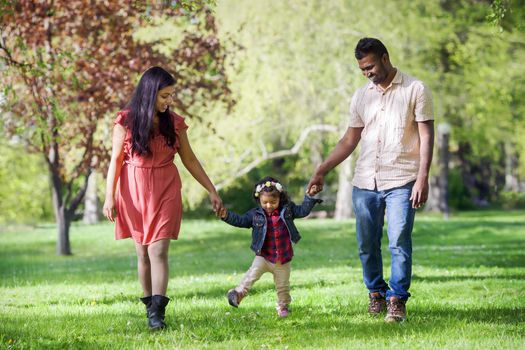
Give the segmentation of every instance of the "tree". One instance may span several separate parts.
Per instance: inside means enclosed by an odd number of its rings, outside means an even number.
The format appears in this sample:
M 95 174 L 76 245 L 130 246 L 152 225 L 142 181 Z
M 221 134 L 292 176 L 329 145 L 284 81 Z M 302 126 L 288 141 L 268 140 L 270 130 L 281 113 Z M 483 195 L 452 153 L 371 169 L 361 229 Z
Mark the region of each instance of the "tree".
M 249 164 L 265 165 L 258 162 L 269 154 L 284 154 L 280 151 L 290 149 L 306 130 L 313 125 L 329 125 L 342 132 L 346 127 L 345 118 L 351 96 L 359 81 L 351 79 L 350 71 L 353 67 L 347 60 L 350 45 L 362 35 L 359 31 L 348 27 L 344 17 L 350 12 L 340 10 L 346 6 L 344 1 L 321 2 L 317 1 L 275 2 L 271 3 L 234 1 L 219 3 L 217 9 L 221 37 L 231 37 L 242 48 L 230 61 L 228 76 L 233 77 L 231 86 L 237 102 L 234 111 L 226 115 L 220 110 L 212 111 L 208 119 L 218 133 L 206 138 L 197 138 L 195 146 L 202 158 L 222 166 L 210 168 L 211 178 L 220 179 L 219 184 L 231 183 Z M 287 184 L 297 183 L 291 189 L 293 194 L 302 192 L 307 180 L 330 146 L 336 142 L 341 132 L 324 133 L 311 132 L 296 155 L 267 159 L 272 162 L 271 171 Z M 193 126 L 193 132 L 206 132 L 207 125 Z M 343 30 L 345 35 L 332 35 Z
M 209 116 L 218 134 L 207 139 L 202 146 L 222 150 L 219 154 L 209 151 L 205 158 L 219 158 L 225 166 L 214 169 L 213 178 L 234 178 L 244 166 L 259 158 L 262 144 L 269 153 L 290 147 L 304 127 L 315 124 L 339 125 L 340 130 L 346 129 L 348 105 L 354 91 L 366 82 L 356 67 L 353 52 L 357 40 L 364 36 L 378 37 L 386 43 L 393 63 L 397 68 L 421 79 L 430 87 L 434 95 L 436 124 L 446 121 L 452 126 L 450 138 L 452 167 L 460 168 L 472 192 L 483 192 L 484 200 L 496 197 L 502 176 L 501 149 L 509 149 L 517 160 L 524 150 L 525 138 L 520 137 L 524 128 L 524 83 L 523 0 L 475 1 L 382 1 L 352 2 L 335 0 L 329 2 L 296 0 L 292 2 L 258 3 L 240 1 L 220 2 L 217 11 L 222 34 L 233 35 L 243 49 L 235 58 L 236 70 L 229 75 L 238 101 L 233 114 Z M 326 155 L 337 140 L 338 134 L 310 136 L 298 156 L 286 158 L 282 163 L 287 181 L 298 179 L 304 182 L 315 167 L 319 154 Z M 342 167 L 338 167 L 340 182 L 334 177 L 327 179 L 327 189 L 344 189 L 337 183 L 347 183 Z M 340 203 L 351 203 L 348 190 L 345 195 L 338 196 Z M 436 160 L 433 164 L 432 176 L 438 175 Z M 496 27 L 490 20 L 490 15 L 496 13 Z M 525 163 L 521 160 L 516 166 L 523 170 Z
M 263 144 L 261 144 L 261 156 L 243 167 L 242 169 L 237 169 L 234 175 L 227 178 L 216 186 L 218 190 L 232 183 L 236 179 L 246 174 L 262 163 L 271 160 L 290 156 L 298 154 L 310 133 L 317 132 L 336 132 L 337 130 L 335 126 L 329 125 L 313 125 L 303 129 L 299 138 L 294 145 L 294 146 L 289 149 L 276 150 L 269 153 Z M 234 161 L 231 158 L 229 162 Z
M 210 100 L 231 102 L 223 65 L 225 53 L 218 39 L 213 15 L 201 0 L 192 8 L 196 12 L 187 12 L 194 2 L 185 0 L 186 7 L 161 5 L 157 7 L 144 3 L 124 0 L 92 3 L 79 0 L 37 1 L 4 1 L 0 3 L 0 60 L 6 66 L 0 73 L 5 84 L 5 94 L 12 113 L 3 115 L 4 126 L 8 134 L 23 137 L 30 151 L 40 153 L 45 159 L 50 177 L 58 234 L 56 254 L 71 255 L 69 231 L 71 221 L 85 194 L 89 176 L 93 168 L 104 169 L 108 161 L 108 128 L 111 123 L 111 114 L 123 106 L 133 89 L 137 75 L 152 65 L 162 65 L 173 72 L 178 82 L 175 101 L 176 109 L 190 116 L 194 105 Z M 197 22 L 190 31 L 183 31 L 179 46 L 167 53 L 159 53 L 148 44 L 137 42 L 133 36 L 136 29 L 149 23 L 159 16 L 161 11 L 165 17 L 178 18 L 182 26 Z
M 523 151 L 523 138 L 519 136 L 525 125 L 523 113 L 523 84 L 525 69 L 523 62 L 525 43 L 523 32 L 519 27 L 524 14 L 522 1 L 498 1 L 474 2 L 466 1 L 445 1 L 440 4 L 436 22 L 447 26 L 447 30 L 436 30 L 434 35 L 427 37 L 427 43 L 420 52 L 419 59 L 413 63 L 426 61 L 428 67 L 432 67 L 436 75 L 435 80 L 440 83 L 436 87 L 439 117 L 452 126 L 451 134 L 452 162 L 459 166 L 463 183 L 467 188 L 473 203 L 485 204 L 497 199 L 499 192 L 504 188 L 505 157 L 505 149 L 510 157 Z M 459 22 L 456 18 L 463 18 Z

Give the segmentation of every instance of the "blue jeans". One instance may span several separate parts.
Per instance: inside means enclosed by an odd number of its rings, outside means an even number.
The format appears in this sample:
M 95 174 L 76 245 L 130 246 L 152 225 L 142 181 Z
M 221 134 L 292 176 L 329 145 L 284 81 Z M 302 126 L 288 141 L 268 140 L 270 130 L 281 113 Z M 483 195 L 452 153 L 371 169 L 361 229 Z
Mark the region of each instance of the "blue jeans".
M 411 236 L 414 222 L 415 212 L 409 200 L 414 182 L 410 182 L 409 184 L 399 187 L 383 191 L 373 191 L 353 187 L 353 204 L 356 217 L 356 235 L 363 272 L 364 282 L 369 292 L 379 292 L 388 299 L 394 295 L 402 300 L 406 300 L 410 297 L 409 289 L 411 280 L 412 258 L 412 245 Z M 390 287 L 383 278 L 383 267 L 381 251 L 381 242 L 383 231 L 385 210 L 388 224 L 387 231 L 389 243 L 389 249 L 391 253 L 391 266 Z

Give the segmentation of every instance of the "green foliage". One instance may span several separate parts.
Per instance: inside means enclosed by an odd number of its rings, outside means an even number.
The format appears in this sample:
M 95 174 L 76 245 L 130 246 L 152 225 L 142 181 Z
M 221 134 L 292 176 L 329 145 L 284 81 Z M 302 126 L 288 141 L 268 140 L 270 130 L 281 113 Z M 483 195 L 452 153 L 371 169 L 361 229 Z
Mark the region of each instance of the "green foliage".
M 161 17 L 157 17 L 152 19 L 149 26 L 145 26 L 138 29 L 134 34 L 134 39 L 143 43 L 155 43 L 151 46 L 156 50 L 164 55 L 169 56 L 173 51 L 179 47 L 185 36 L 184 33 L 187 29 L 186 26 L 192 27 L 190 21 L 184 17 L 169 18 Z
M 495 26 L 499 26 L 501 32 L 503 29 L 501 26 L 503 20 L 508 10 L 510 4 L 510 0 L 494 0 L 491 5 L 491 13 L 489 13 L 486 17 L 489 22 Z
M 520 1 L 502 1 L 493 5 L 505 8 L 501 32 L 486 18 L 497 9 L 486 2 L 464 1 L 373 1 L 363 2 L 333 1 L 254 2 L 232 1 L 218 3 L 216 11 L 222 38 L 230 38 L 241 50 L 229 58 L 232 64 L 229 76 L 237 104 L 230 114 L 222 109 L 215 109 L 206 114 L 203 121 L 192 125 L 189 132 L 194 147 L 215 182 L 234 177 L 243 166 L 260 157 L 266 152 L 290 148 L 306 126 L 319 123 L 339 125 L 341 132 L 346 128 L 349 102 L 354 91 L 367 82 L 357 68 L 352 51 L 358 39 L 364 36 L 378 37 L 387 44 L 393 64 L 400 69 L 423 80 L 433 91 L 436 123 L 447 122 L 452 125 L 451 148 L 454 165 L 459 166 L 463 161 L 478 169 L 488 162 L 492 165 L 489 173 L 480 180 L 489 188 L 501 188 L 496 179 L 501 172 L 502 143 L 509 143 L 511 152 L 522 155 L 525 151 L 525 138 L 521 137 L 525 131 L 525 64 L 525 36 L 519 25 L 524 12 Z M 297 156 L 284 161 L 282 168 L 289 183 L 297 183 L 296 192 L 305 184 L 315 167 L 339 139 L 340 133 L 311 135 Z M 337 177 L 333 176 L 326 189 L 336 192 Z M 381 18 L 381 26 L 362 13 L 373 14 L 373 18 Z M 519 161 L 520 174 L 525 172 L 525 162 Z M 465 144 L 471 153 L 462 154 Z M 190 187 L 199 185 L 186 181 Z M 461 208 L 469 205 L 457 203 Z M 192 199 L 203 197 L 191 195 Z
M 49 183 L 44 161 L 40 156 L 26 153 L 23 147 L 8 145 L 0 141 L 0 225 L 4 225 L 14 223 L 35 223 L 53 220 Z
M 525 209 L 525 193 L 515 192 L 501 192 L 500 195 L 499 201 L 502 208 L 507 209 Z
M 523 24 L 523 20 L 525 13 L 525 2 L 522 0 L 493 0 L 491 6 L 490 5 L 491 10 L 487 16 L 487 21 L 499 29 L 500 32 L 506 31 L 511 32 L 515 30 L 519 30 L 523 31 L 524 28 Z
M 237 103 L 231 113 L 221 109 L 210 110 L 202 123 L 191 124 L 189 134 L 193 146 L 212 178 L 218 183 L 236 176 L 243 167 L 271 152 L 291 148 L 305 127 L 315 124 L 339 125 L 346 112 L 352 92 L 360 83 L 351 79 L 350 66 L 347 61 L 349 46 L 357 36 L 333 36 L 332 33 L 345 30 L 347 12 L 339 15 L 342 3 L 330 2 L 320 6 L 319 2 L 300 2 L 291 5 L 286 2 L 238 2 L 218 3 L 216 13 L 219 21 L 221 38 L 230 38 L 232 45 L 236 45 L 241 49 L 228 59 L 232 66 L 228 74 Z M 274 167 L 275 161 L 259 163 L 258 167 L 268 168 L 271 175 L 278 176 L 291 185 L 293 194 L 300 192 L 317 162 L 338 139 L 339 133 L 321 134 L 311 133 L 297 156 L 284 158 L 280 167 Z M 197 186 L 191 182 L 186 186 Z
M 238 309 L 230 308 L 225 297 L 226 291 L 238 282 L 254 257 L 249 248 L 250 230 L 233 228 L 221 222 L 183 221 L 181 236 L 170 248 L 170 280 L 168 296 L 172 299 L 165 314 L 169 327 L 160 334 L 147 330 L 144 307 L 138 300 L 141 294 L 136 272 L 136 259 L 132 241 L 114 241 L 112 225 L 76 226 L 71 235 L 76 254 L 70 257 L 54 257 L 54 227 L 50 225 L 31 230 L 23 229 L 0 233 L 0 292 L 4 301 L 0 304 L 0 343 L 5 348 L 86 349 L 206 349 L 428 349 L 520 349 L 525 341 L 525 274 L 523 268 L 525 261 L 525 217 L 522 212 L 505 211 L 462 214 L 449 220 L 419 216 L 415 222 L 412 297 L 407 305 L 409 321 L 398 325 L 385 324 L 381 318 L 371 318 L 366 313 L 368 298 L 364 287 L 355 238 L 355 221 L 298 220 L 297 225 L 304 238 L 296 245 L 291 278 L 292 312 L 288 319 L 278 320 L 275 313 L 275 291 L 272 278 L 267 274 L 257 283 Z M 389 274 L 388 254 L 384 254 L 386 278 Z M 383 252 L 388 251 L 388 241 L 383 239 Z
M 191 13 L 192 12 L 196 12 L 203 8 L 204 7 L 214 7 L 216 4 L 216 0 L 177 0 L 172 2 L 175 4 L 171 5 L 171 6 L 175 8 L 180 7 Z
M 294 157 L 287 157 L 274 162 L 264 162 L 244 176 L 238 178 L 229 186 L 221 191 L 221 197 L 227 209 L 232 210 L 238 213 L 243 213 L 252 208 L 258 205 L 252 198 L 252 193 L 255 183 L 265 176 L 272 176 L 278 179 L 282 183 L 292 200 L 297 203 L 301 203 L 305 193 L 306 182 L 304 173 L 297 174 L 294 168 L 299 160 L 296 156 Z M 199 218 L 206 218 L 212 215 L 208 201 L 204 200 L 192 206 L 186 205 L 184 217 Z M 335 181 L 336 174 L 332 173 L 327 176 L 327 181 Z M 333 210 L 333 203 L 329 203 L 330 210 Z M 326 190 L 322 198 L 326 196 Z M 275 166 L 277 162 L 280 166 Z
M 452 169 L 449 174 L 449 204 L 451 208 L 458 210 L 470 210 L 474 209 L 474 205 L 471 199 L 473 197 L 464 183 L 459 169 Z
M 525 151 L 522 133 L 525 126 L 523 115 L 523 81 L 525 73 L 524 56 L 525 33 L 515 24 L 521 23 L 518 18 L 524 19 L 522 1 L 510 2 L 505 1 L 495 2 L 493 6 L 506 6 L 504 31 L 498 31 L 486 18 L 495 9 L 482 2 L 466 1 L 444 1 L 426 14 L 421 12 L 422 19 L 411 22 L 415 30 L 421 34 L 416 39 L 416 32 L 406 32 L 406 45 L 413 48 L 406 61 L 410 67 L 409 71 L 424 80 L 433 89 L 437 122 L 448 122 L 452 127 L 451 141 L 452 155 L 466 176 L 470 169 L 483 169 L 490 163 L 490 169 L 481 180 L 484 186 L 492 189 L 503 188 L 497 183 L 499 174 L 504 171 L 501 159 L 509 156 L 502 152 L 502 144 L 511 144 L 508 150 L 514 154 L 521 154 Z M 488 201 L 498 196 L 487 196 L 486 192 L 482 197 Z M 525 164 L 522 160 L 519 165 L 520 172 L 525 169 Z M 476 188 L 468 188 L 473 192 L 484 192 Z

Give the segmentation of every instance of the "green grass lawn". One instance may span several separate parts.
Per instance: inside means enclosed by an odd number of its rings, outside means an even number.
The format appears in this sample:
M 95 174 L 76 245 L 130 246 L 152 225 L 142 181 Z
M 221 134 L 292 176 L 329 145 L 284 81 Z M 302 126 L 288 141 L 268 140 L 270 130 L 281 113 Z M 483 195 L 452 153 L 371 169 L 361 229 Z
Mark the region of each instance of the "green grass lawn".
M 73 257 L 55 257 L 55 230 L 53 224 L 34 228 L 10 228 L 0 232 L 0 348 L 19 349 L 122 349 L 169 349 L 184 348 L 203 349 L 360 349 L 525 349 L 525 214 L 518 212 L 478 212 L 461 214 L 448 221 L 435 217 L 419 215 L 414 231 L 414 258 L 412 296 L 408 304 L 409 321 L 399 324 L 387 324 L 381 319 L 367 316 L 367 292 L 363 284 L 355 239 L 354 221 L 337 222 L 330 220 L 296 220 L 303 239 L 295 248 L 292 273 L 292 315 L 286 319 L 278 319 L 275 310 L 275 295 L 271 275 L 264 275 L 238 309 L 230 308 L 225 297 L 226 291 L 236 285 L 252 261 L 249 230 L 233 228 L 218 221 L 184 221 L 179 241 L 173 241 L 170 250 L 170 279 L 168 295 L 172 300 L 167 309 L 168 330 L 153 333 L 147 328 L 143 305 L 138 302 L 141 292 L 136 273 L 134 249 L 131 240 L 113 241 L 113 226 L 106 224 L 92 226 L 74 225 L 71 232 Z M 385 275 L 389 275 L 389 255 L 386 236 L 383 241 Z

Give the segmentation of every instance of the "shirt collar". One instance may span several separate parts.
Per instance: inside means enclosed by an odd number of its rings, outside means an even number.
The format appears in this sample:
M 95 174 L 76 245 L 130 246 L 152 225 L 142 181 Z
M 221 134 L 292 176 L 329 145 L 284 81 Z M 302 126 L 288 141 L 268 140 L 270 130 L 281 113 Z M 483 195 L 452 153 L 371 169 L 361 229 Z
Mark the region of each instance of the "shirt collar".
M 396 73 L 391 83 L 387 89 L 385 91 L 389 89 L 393 84 L 401 84 L 403 80 L 403 78 L 402 74 L 399 69 L 396 68 Z M 378 91 L 382 91 L 380 87 L 375 85 L 373 82 L 369 81 L 368 85 L 368 89 L 377 89 Z
M 403 80 L 402 74 L 399 69 L 396 68 L 396 73 L 391 83 L 392 84 L 401 84 Z
M 280 216 L 280 213 L 278 209 L 273 210 L 271 213 L 269 213 L 265 211 L 265 213 L 268 217 L 273 216 Z

